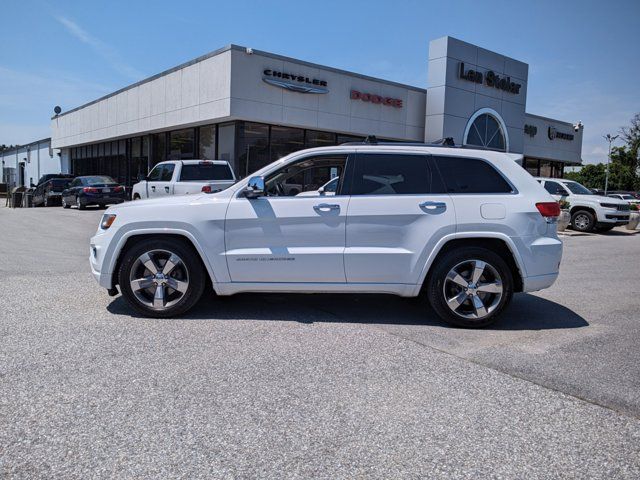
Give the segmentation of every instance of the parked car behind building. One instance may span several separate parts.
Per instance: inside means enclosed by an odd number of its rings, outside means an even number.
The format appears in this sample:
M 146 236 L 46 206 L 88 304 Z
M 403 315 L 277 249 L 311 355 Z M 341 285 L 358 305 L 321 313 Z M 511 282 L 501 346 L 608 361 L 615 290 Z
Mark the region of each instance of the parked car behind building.
M 82 176 L 76 178 L 70 183 L 68 188 L 62 194 L 62 207 L 69 208 L 74 204 L 81 210 L 90 205 L 97 205 L 104 208 L 105 205 L 123 203 L 126 199 L 126 194 L 125 187 L 114 181 L 111 177 L 105 176 Z

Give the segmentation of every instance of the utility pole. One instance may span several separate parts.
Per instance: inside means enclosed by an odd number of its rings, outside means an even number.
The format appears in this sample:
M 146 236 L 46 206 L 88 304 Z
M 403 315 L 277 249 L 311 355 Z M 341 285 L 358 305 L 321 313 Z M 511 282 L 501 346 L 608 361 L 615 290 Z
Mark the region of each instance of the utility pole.
M 609 171 L 609 167 L 611 160 L 611 154 L 612 142 L 616 140 L 619 136 L 619 135 L 612 136 L 609 134 L 607 134 L 602 137 L 605 138 L 608 142 L 609 144 L 608 159 L 606 167 L 604 196 L 605 195 L 606 197 L 608 190 Z

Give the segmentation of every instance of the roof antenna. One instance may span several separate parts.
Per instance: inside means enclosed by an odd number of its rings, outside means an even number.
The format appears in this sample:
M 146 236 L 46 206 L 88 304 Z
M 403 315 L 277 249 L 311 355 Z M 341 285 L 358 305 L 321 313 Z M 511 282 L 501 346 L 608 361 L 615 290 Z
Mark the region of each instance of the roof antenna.
M 368 144 L 376 144 L 378 143 L 377 139 L 375 135 L 369 135 L 364 139 L 363 143 Z
M 454 147 L 455 143 L 453 137 L 445 137 L 447 138 L 442 138 L 433 142 L 431 142 L 435 145 L 441 145 L 450 147 Z

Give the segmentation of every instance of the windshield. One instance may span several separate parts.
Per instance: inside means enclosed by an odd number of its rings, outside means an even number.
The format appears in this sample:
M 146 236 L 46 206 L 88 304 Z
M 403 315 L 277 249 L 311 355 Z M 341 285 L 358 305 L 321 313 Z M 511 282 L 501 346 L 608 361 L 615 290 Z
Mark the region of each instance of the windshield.
M 588 189 L 582 185 L 576 182 L 570 181 L 572 182 L 563 182 L 565 186 L 570 192 L 574 194 L 589 195 L 593 195 L 593 193 Z
M 195 181 L 218 180 L 233 180 L 233 175 L 229 165 L 219 164 L 186 164 L 182 166 L 180 181 Z
M 111 177 L 105 176 L 92 176 L 90 177 L 85 177 L 84 179 L 84 183 L 89 186 L 94 185 L 108 184 L 112 184 L 116 183 Z
M 626 194 L 622 195 L 621 194 L 621 198 L 625 200 L 634 200 L 634 197 L 630 195 Z

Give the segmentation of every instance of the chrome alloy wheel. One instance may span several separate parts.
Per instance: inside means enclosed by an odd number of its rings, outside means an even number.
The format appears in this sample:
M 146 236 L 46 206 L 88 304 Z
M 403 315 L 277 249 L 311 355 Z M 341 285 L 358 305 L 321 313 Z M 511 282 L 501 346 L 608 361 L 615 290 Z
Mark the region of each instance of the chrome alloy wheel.
M 576 227 L 577 228 L 581 230 L 587 229 L 590 223 L 590 220 L 586 214 L 578 214 L 574 219 L 574 223 Z
M 465 318 L 477 320 L 482 319 L 491 313 L 499 304 L 504 292 L 502 280 L 496 269 L 488 263 L 477 259 L 463 261 L 453 267 L 446 276 L 443 287 L 443 293 L 447 305 L 455 314 Z
M 181 300 L 187 291 L 189 284 L 189 273 L 186 265 L 180 257 L 168 250 L 152 250 L 142 254 L 136 259 L 130 272 L 130 287 L 137 300 L 143 304 L 155 310 L 166 310 Z

